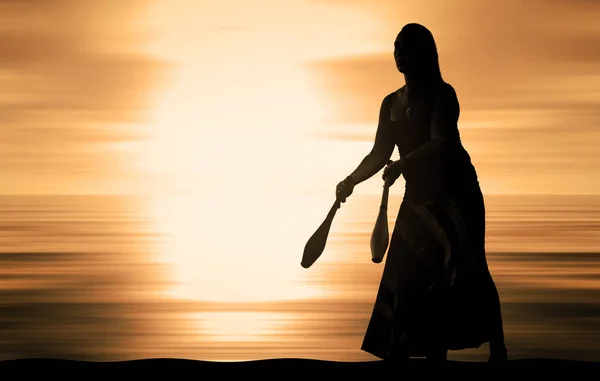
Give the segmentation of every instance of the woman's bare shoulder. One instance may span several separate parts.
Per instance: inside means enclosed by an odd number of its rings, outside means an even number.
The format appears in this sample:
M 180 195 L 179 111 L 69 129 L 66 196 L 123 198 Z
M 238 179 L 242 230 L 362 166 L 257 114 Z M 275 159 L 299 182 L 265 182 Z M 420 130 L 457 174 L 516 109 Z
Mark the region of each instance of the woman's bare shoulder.
M 402 87 L 386 95 L 383 100 L 383 103 L 386 104 L 390 105 L 401 99 L 402 99 L 401 95 L 404 91 L 406 86 L 402 86 Z

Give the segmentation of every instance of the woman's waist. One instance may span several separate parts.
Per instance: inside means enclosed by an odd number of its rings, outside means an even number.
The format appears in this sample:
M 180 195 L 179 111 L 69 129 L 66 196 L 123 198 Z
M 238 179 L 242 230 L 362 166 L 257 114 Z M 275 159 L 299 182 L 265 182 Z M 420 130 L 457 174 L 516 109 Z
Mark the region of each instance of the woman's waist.
M 407 182 L 413 182 L 417 183 L 422 182 L 428 182 L 462 181 L 477 180 L 477 174 L 475 169 L 470 160 L 465 159 L 440 158 L 436 160 L 420 160 L 411 162 L 405 166 L 403 173 L 404 177 Z
M 477 174 L 474 167 L 470 165 L 456 166 L 449 165 L 439 166 L 413 166 L 405 169 L 403 176 L 405 180 L 406 193 L 428 195 L 445 195 L 460 192 L 466 192 L 479 189 L 479 183 Z

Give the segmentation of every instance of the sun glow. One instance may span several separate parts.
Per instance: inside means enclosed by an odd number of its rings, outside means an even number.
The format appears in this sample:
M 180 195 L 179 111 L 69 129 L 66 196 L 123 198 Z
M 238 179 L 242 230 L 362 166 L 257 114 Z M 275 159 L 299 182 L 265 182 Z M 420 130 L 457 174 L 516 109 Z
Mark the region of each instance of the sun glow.
M 321 111 L 313 105 L 300 70 L 290 68 L 281 76 L 287 78 L 286 82 L 267 82 L 262 75 L 242 81 L 225 82 L 208 95 L 199 83 L 195 83 L 197 69 L 192 65 L 184 65 L 179 70 L 179 80 L 166 96 L 156 116 L 153 138 L 147 142 L 147 168 L 166 182 L 160 185 L 161 194 L 156 201 L 158 229 L 165 237 L 165 260 L 174 266 L 176 285 L 171 292 L 178 297 L 206 300 L 230 301 L 271 300 L 318 297 L 323 291 L 302 284 L 303 269 L 298 265 L 306 234 L 301 228 L 314 225 L 305 212 L 311 205 L 299 192 L 308 185 L 298 174 L 307 167 L 318 168 L 319 154 L 307 159 L 303 151 L 303 126 L 311 126 L 311 119 Z M 303 111 L 300 115 L 293 105 L 300 105 Z M 282 96 L 288 92 L 294 93 L 294 98 Z
M 276 313 L 246 312 L 205 312 L 196 314 L 193 320 L 199 322 L 201 333 L 215 341 L 220 342 L 266 341 L 277 340 L 284 340 L 286 337 L 279 336 L 277 331 L 285 327 L 287 320 L 285 315 Z
M 310 273 L 299 266 L 304 244 L 320 223 L 330 205 L 334 181 L 349 169 L 338 167 L 344 155 L 353 155 L 348 145 L 332 144 L 311 138 L 314 132 L 322 128 L 327 114 L 315 96 L 305 64 L 318 57 L 355 52 L 361 42 L 363 50 L 378 50 L 369 39 L 369 30 L 374 30 L 375 24 L 357 11 L 317 6 L 308 2 L 259 0 L 262 5 L 223 1 L 208 7 L 203 2 L 185 5 L 158 1 L 150 14 L 161 30 L 156 41 L 149 49 L 152 54 L 171 60 L 174 65 L 169 86 L 156 103 L 148 138 L 141 147 L 142 170 L 154 180 L 150 190 L 157 232 L 164 237 L 163 260 L 171 265 L 174 284 L 169 293 L 179 298 L 219 301 L 260 301 L 323 297 L 328 293 L 321 285 L 313 286 L 305 279 Z M 350 36 L 342 27 L 320 37 L 306 33 L 305 23 L 329 25 L 337 19 L 362 37 Z M 255 12 L 258 6 L 262 9 L 260 17 L 246 17 L 245 11 Z
M 212 115 L 198 107 L 192 96 L 182 88 L 193 78 L 194 69 L 181 70 L 182 82 L 170 94 L 157 117 L 156 133 L 147 146 L 150 152 L 148 165 L 153 171 L 162 173 L 167 182 L 156 202 L 156 218 L 159 223 L 159 231 L 166 236 L 165 260 L 173 264 L 178 284 L 173 291 L 176 296 L 203 300 L 236 301 L 287 299 L 318 296 L 319 291 L 303 285 L 301 281 L 302 271 L 299 265 L 303 237 L 297 233 L 307 224 L 305 210 L 310 205 L 297 193 L 305 184 L 297 175 L 302 169 L 301 125 L 309 122 L 303 117 L 290 117 L 289 101 L 276 96 L 276 84 L 252 97 L 252 92 L 259 87 L 252 83 L 238 91 L 248 93 L 240 96 L 244 101 L 227 101 L 230 112 L 212 110 L 218 115 Z M 302 99 L 301 85 L 290 81 L 287 86 L 296 86 L 296 98 L 305 110 L 310 107 L 310 99 Z M 300 73 L 290 73 L 289 78 L 298 78 Z M 215 102 L 215 109 L 223 106 L 222 102 Z

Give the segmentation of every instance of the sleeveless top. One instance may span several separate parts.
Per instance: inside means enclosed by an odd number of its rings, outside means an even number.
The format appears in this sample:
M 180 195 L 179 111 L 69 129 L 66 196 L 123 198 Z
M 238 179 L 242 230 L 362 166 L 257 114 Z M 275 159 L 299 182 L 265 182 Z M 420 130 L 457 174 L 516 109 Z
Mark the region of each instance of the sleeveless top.
M 403 174 L 405 181 L 405 197 L 415 201 L 429 201 L 457 196 L 461 194 L 479 191 L 479 184 L 477 175 L 468 153 L 462 144 L 457 124 L 448 127 L 452 130 L 444 132 L 447 138 L 444 153 L 440 154 L 436 153 L 425 157 L 413 159 L 407 162 Z M 386 119 L 390 125 L 395 144 L 398 148 L 401 159 L 419 148 L 430 140 L 431 132 L 432 104 L 428 104 L 420 115 L 408 115 L 401 113 L 400 119 L 392 122 L 391 115 L 392 99 L 397 95 L 398 91 L 388 95 L 387 115 Z

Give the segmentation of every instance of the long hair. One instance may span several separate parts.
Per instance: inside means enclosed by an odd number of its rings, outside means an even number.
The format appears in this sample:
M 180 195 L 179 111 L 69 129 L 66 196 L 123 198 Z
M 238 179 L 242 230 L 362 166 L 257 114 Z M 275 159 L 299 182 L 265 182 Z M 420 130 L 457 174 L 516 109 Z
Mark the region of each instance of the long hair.
M 409 40 L 414 44 L 419 46 L 419 51 L 423 54 L 422 58 L 426 61 L 424 63 L 427 67 L 427 74 L 432 76 L 431 80 L 443 82 L 439 61 L 437 47 L 433 35 L 429 29 L 422 25 L 417 23 L 409 23 L 404 26 L 400 32 L 405 40 Z

